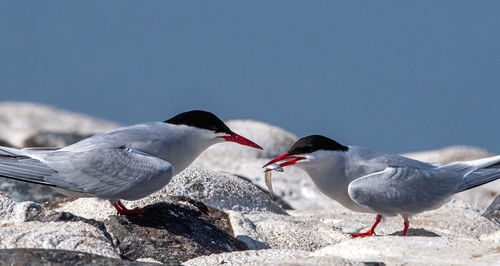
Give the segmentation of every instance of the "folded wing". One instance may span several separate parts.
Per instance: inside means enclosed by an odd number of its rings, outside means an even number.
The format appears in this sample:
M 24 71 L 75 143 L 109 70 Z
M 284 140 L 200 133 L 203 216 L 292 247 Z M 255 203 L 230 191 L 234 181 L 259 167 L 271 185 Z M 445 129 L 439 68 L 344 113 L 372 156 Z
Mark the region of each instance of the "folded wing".
M 448 171 L 444 171 L 438 168 L 424 170 L 417 168 L 391 166 L 382 171 L 370 174 L 359 178 L 350 183 L 348 189 L 349 196 L 357 203 L 371 209 L 376 212 L 384 215 L 391 216 L 399 214 L 410 215 L 437 208 L 447 201 L 451 195 L 457 192 L 457 187 L 463 182 L 463 178 Z

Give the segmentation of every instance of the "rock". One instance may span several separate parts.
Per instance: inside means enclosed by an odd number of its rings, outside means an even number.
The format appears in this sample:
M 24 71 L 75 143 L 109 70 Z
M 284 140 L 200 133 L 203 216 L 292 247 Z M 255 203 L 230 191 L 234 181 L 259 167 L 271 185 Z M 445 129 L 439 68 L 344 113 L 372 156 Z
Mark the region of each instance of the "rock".
M 435 150 L 408 153 L 402 154 L 402 156 L 430 163 L 445 164 L 452 162 L 473 160 L 492 156 L 494 155 L 483 149 L 475 147 L 465 146 L 452 146 L 444 148 Z
M 80 198 L 76 199 L 72 198 L 65 198 L 46 204 L 45 206 L 58 212 L 69 212 L 77 216 L 83 217 L 89 219 L 94 219 L 99 221 L 103 221 L 108 218 L 108 217 L 117 213 L 116 209 L 112 206 L 108 200 L 104 200 L 95 198 Z
M 409 235 L 437 237 L 435 236 L 444 236 L 462 238 L 471 238 L 476 239 L 485 234 L 490 234 L 496 232 L 500 227 L 483 217 L 467 203 L 456 199 L 454 199 L 438 209 L 421 213 L 410 218 L 410 224 Z M 303 219 L 317 220 L 341 230 L 342 233 L 347 234 L 354 232 L 365 231 L 369 229 L 375 220 L 375 214 L 356 213 L 345 209 L 337 209 L 333 208 L 328 210 L 294 211 L 289 211 L 289 215 L 300 217 Z M 385 217 L 377 227 L 376 232 L 378 236 L 393 235 L 401 235 L 403 227 L 403 219 L 400 217 Z
M 137 266 L 157 265 L 152 263 L 128 261 L 82 252 L 72 251 L 66 250 L 46 249 L 16 248 L 14 249 L 0 249 L 0 260 L 3 265 L 69 265 L 77 266 L 96 265 Z
M 350 237 L 344 234 L 338 229 L 329 225 L 322 223 L 320 219 L 309 217 L 301 217 L 300 215 L 292 216 L 288 216 L 262 212 L 258 213 L 244 214 L 234 212 L 230 212 L 230 221 L 236 236 L 240 240 L 244 242 L 250 247 L 257 249 L 267 248 L 280 249 L 295 249 L 308 251 L 312 251 L 332 244 L 338 243 Z
M 107 232 L 103 223 L 93 220 L 82 218 L 69 213 L 56 212 L 52 210 L 48 210 L 37 204 L 32 202 L 25 202 L 17 203 L 5 195 L 0 192 L 0 248 L 40 248 L 61 249 L 81 251 L 111 257 L 119 257 L 114 248 L 111 237 Z
M 375 215 L 358 213 L 339 208 L 320 210 L 298 210 L 288 211 L 289 216 L 267 213 L 256 213 L 244 214 L 236 212 L 229 212 L 231 222 L 236 238 L 244 242 L 252 249 L 292 249 L 312 251 L 351 239 L 350 233 L 362 231 L 369 229 L 375 220 Z M 430 238 L 441 237 L 477 239 L 481 237 L 488 239 L 494 238 L 493 234 L 498 231 L 500 227 L 480 216 L 478 212 L 465 203 L 458 200 L 453 200 L 441 208 L 417 215 L 410 220 L 409 236 L 424 236 Z M 400 217 L 385 218 L 376 230 L 378 236 L 401 235 L 404 223 Z
M 0 139 L 0 146 L 10 147 L 14 146 L 13 145 L 6 141 L 7 140 Z
M 497 196 L 496 198 L 482 215 L 483 216 L 488 219 L 494 222 L 499 225 L 500 225 L 500 196 Z
M 82 222 L 24 222 L 22 223 L 4 223 L 0 228 L 0 249 L 19 248 L 35 248 L 71 250 L 85 252 L 113 258 L 120 258 L 109 239 L 105 237 L 102 231 L 86 223 Z
M 17 203 L 10 198 L 5 194 L 0 192 L 0 224 L 11 223 L 17 223 L 27 221 L 33 216 L 38 214 L 42 208 L 41 206 L 35 203 L 31 202 L 27 202 Z
M 134 202 L 134 206 L 142 206 L 156 202 L 162 201 L 163 197 L 172 195 L 185 196 L 202 202 L 207 205 L 220 210 L 233 210 L 242 212 L 259 211 L 265 211 L 283 214 L 287 213 L 272 201 L 270 196 L 254 185 L 250 182 L 246 180 L 230 174 L 223 173 L 200 169 L 193 167 L 189 167 L 181 173 L 173 177 L 169 184 L 159 191 L 154 193 L 147 197 Z
M 259 265 L 278 263 L 284 260 L 291 260 L 307 256 L 310 252 L 298 250 L 276 249 L 267 249 L 256 251 L 252 250 L 227 253 L 215 254 L 207 256 L 203 256 L 186 261 L 183 265 L 217 265 L 221 264 L 228 265 Z
M 185 197 L 168 197 L 165 202 L 148 206 L 141 215 L 111 216 L 105 223 L 108 230 L 116 239 L 117 247 L 123 255 L 134 260 L 143 257 L 147 257 L 168 264 L 176 264 L 198 256 L 231 251 L 243 250 L 247 249 L 246 245 L 233 237 L 227 214 Z
M 40 104 L 20 102 L 0 102 L 0 139 L 8 142 L 17 147 L 24 147 L 26 140 L 43 132 L 43 134 L 54 133 L 63 133 L 78 136 L 86 136 L 111 130 L 120 126 L 118 124 L 95 118 L 86 115 L 68 111 Z M 62 144 L 59 140 L 55 143 L 45 143 L 45 145 L 52 146 L 60 146 L 55 144 Z M 62 143 L 66 145 L 71 143 Z
M 216 254 L 195 258 L 185 262 L 184 265 L 217 265 L 221 264 L 228 265 L 259 265 L 309 265 L 313 266 L 320 265 L 337 265 L 341 266 L 354 265 L 385 265 L 382 263 L 373 263 L 359 262 L 331 256 L 327 257 L 309 257 L 310 252 L 299 250 L 275 249 L 265 249 L 267 250 L 249 251 L 244 251 L 228 253 Z
M 310 254 L 311 257 L 318 256 L 320 257 L 331 256 L 341 257 L 349 260 L 364 261 L 381 261 L 390 265 L 468 265 L 476 264 L 489 265 L 499 264 L 500 259 L 500 254 L 498 251 L 498 244 L 491 241 L 480 241 L 476 239 L 453 238 L 447 237 L 435 237 L 431 240 L 427 237 L 408 237 L 385 236 L 381 237 L 358 238 L 345 241 L 341 243 L 318 250 Z

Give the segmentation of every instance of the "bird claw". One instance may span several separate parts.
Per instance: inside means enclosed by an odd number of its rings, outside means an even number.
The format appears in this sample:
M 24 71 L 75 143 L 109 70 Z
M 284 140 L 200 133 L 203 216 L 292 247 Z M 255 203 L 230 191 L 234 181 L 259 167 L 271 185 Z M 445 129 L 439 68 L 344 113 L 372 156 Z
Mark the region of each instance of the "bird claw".
M 117 211 L 117 214 L 120 215 L 124 215 L 135 214 L 139 215 L 143 213 L 145 209 L 151 208 L 148 206 L 146 206 L 142 208 L 137 207 L 133 209 L 129 209 L 119 201 L 114 203 L 113 204 L 113 205 Z
M 374 231 L 370 230 L 366 232 L 356 233 L 351 233 L 351 237 L 353 238 L 360 237 L 367 237 L 369 236 L 376 235 Z

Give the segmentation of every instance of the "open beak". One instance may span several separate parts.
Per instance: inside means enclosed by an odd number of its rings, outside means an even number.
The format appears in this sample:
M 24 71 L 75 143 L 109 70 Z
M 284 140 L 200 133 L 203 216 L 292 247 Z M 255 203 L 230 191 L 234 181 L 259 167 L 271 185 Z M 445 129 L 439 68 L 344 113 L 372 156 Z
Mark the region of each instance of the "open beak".
M 231 133 L 233 134 L 226 136 L 221 136 L 221 138 L 222 138 L 226 141 L 234 142 L 239 144 L 255 148 L 263 150 L 263 148 L 246 138 L 233 132 Z
M 289 160 L 278 164 L 282 167 L 292 165 L 298 162 L 299 161 L 307 159 L 304 157 L 292 155 L 288 155 L 288 153 L 285 153 L 281 155 L 272 160 L 265 165 L 263 166 L 265 167 L 271 164 L 281 162 L 279 161 Z

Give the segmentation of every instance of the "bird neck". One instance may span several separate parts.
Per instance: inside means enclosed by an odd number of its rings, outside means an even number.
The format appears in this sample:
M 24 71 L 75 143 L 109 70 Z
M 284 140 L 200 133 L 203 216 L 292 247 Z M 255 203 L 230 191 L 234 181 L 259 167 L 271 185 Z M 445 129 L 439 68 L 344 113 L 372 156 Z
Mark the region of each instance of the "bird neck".
M 219 142 L 219 139 L 214 139 L 213 133 L 208 130 L 199 129 L 187 126 L 172 125 L 168 131 L 169 137 L 168 139 L 163 141 L 159 146 L 158 153 L 158 157 L 159 157 L 171 163 L 174 167 L 174 174 L 178 174 L 191 164 L 203 151 L 212 145 Z

